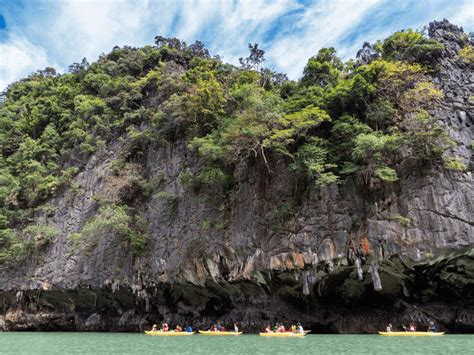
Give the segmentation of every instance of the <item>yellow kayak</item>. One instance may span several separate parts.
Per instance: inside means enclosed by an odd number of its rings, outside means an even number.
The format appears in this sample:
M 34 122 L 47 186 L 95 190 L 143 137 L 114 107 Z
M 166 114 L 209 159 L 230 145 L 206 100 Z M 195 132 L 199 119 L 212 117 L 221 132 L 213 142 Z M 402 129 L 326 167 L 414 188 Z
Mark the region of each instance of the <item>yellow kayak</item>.
M 259 334 L 260 336 L 271 337 L 303 337 L 310 331 L 306 331 L 303 333 L 285 332 L 270 332 L 272 333 L 260 332 Z
M 190 332 L 180 331 L 182 332 L 170 331 L 166 332 L 160 331 L 145 331 L 146 336 L 147 335 L 156 336 L 190 336 L 194 334 L 194 332 Z
M 205 331 L 199 330 L 199 334 L 209 336 L 237 336 L 242 334 L 242 332 L 224 331 Z
M 444 335 L 444 332 L 424 332 L 420 331 L 412 332 L 401 331 L 389 332 L 384 332 L 378 331 L 379 335 L 386 336 L 440 336 Z

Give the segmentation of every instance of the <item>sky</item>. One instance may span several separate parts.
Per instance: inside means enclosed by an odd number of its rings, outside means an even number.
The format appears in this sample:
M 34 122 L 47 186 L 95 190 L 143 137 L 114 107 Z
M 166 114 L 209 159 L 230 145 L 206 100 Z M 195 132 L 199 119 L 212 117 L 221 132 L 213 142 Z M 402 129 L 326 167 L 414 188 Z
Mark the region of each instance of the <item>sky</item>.
M 446 18 L 453 23 L 462 26 L 466 32 L 474 32 L 474 0 L 239 0 L 4 0 L 0 0 L 0 91 L 11 83 L 37 70 L 50 66 L 61 72 L 66 71 L 69 65 L 85 57 L 91 62 L 96 60 L 101 53 L 108 53 L 115 46 L 129 45 L 137 47 L 153 43 L 156 35 L 179 38 L 189 43 L 199 40 L 203 42 L 213 55 L 220 55 L 225 62 L 237 64 L 238 58 L 248 56 L 248 43 L 258 43 L 266 52 L 266 67 L 285 73 L 292 79 L 300 77 L 307 60 L 323 47 L 335 47 L 342 59 L 352 58 L 365 41 L 372 42 L 386 37 L 395 31 L 406 28 L 420 29 L 431 21 Z

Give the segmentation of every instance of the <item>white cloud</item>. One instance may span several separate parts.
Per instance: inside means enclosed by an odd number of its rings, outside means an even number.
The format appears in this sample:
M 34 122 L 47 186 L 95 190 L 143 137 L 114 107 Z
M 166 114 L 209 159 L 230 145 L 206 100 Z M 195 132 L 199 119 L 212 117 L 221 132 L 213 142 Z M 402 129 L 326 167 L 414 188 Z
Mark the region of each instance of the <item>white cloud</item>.
M 179 21 L 177 27 L 177 32 L 175 37 L 190 41 L 207 26 L 219 16 L 219 7 L 215 1 L 210 0 L 198 1 L 195 0 L 187 2 L 183 7 L 183 3 L 178 11 L 179 13 Z
M 301 7 L 296 0 L 244 0 L 240 1 L 214 0 L 165 1 L 155 2 L 146 0 L 138 2 L 129 0 L 101 1 L 99 2 L 68 2 L 60 3 L 57 15 L 52 18 L 47 41 L 53 44 L 55 51 L 65 50 L 67 53 L 58 53 L 67 64 L 85 57 L 94 61 L 101 53 L 110 51 L 114 45 L 126 45 L 139 46 L 152 43 L 154 35 L 173 36 L 189 42 L 204 40 L 213 53 L 221 55 L 225 61 L 237 63 L 237 58 L 247 53 L 247 42 L 263 42 L 262 38 L 276 20 L 287 12 Z
M 196 40 L 202 40 L 214 54 L 220 54 L 224 61 L 237 64 L 239 57 L 247 55 L 247 43 L 256 42 L 266 51 L 267 65 L 288 74 L 292 78 L 299 77 L 308 58 L 316 53 L 321 47 L 334 46 L 342 57 L 352 57 L 365 40 L 372 41 L 404 27 L 417 27 L 436 17 L 447 17 L 454 23 L 469 26 L 466 30 L 473 30 L 474 14 L 472 0 L 466 0 L 448 4 L 435 0 L 420 5 L 411 1 L 373 0 L 315 0 L 306 5 L 296 0 L 159 0 L 114 0 L 72 1 L 44 2 L 42 12 L 30 5 L 21 9 L 5 7 L 9 37 L 0 44 L 2 50 L 0 80 L 2 86 L 45 66 L 58 62 L 64 70 L 71 63 L 80 61 L 84 57 L 93 62 L 101 53 L 110 51 L 114 45 L 141 46 L 152 43 L 155 35 L 177 37 L 190 43 Z M 22 36 L 12 35 L 21 31 Z M 351 34 L 350 40 L 344 39 Z
M 149 16 L 148 7 L 148 1 L 135 2 L 122 0 L 122 1 L 80 2 L 60 2 L 58 14 L 52 18 L 51 28 L 48 29 L 48 35 L 56 50 L 68 52 L 62 55 L 70 62 L 77 61 L 84 57 L 94 60 L 103 52 L 109 52 L 114 45 L 124 45 L 128 44 L 142 45 L 146 40 L 146 34 L 141 31 L 144 20 Z
M 282 37 L 274 41 L 272 49 L 268 57 L 279 69 L 288 74 L 292 79 L 300 76 L 308 58 L 317 53 L 318 49 L 327 46 L 334 46 L 337 42 L 339 38 L 348 33 L 351 29 L 362 21 L 365 14 L 378 4 L 379 0 L 358 1 L 352 0 L 326 0 L 315 5 L 306 11 L 298 23 L 294 25 L 300 30 L 293 34 Z
M 203 40 L 219 54 L 234 58 L 245 53 L 247 42 L 260 40 L 272 23 L 286 12 L 299 6 L 295 0 L 249 0 L 235 1 L 217 0 L 161 1 L 106 0 L 102 1 L 69 1 L 56 3 L 46 19 L 35 19 L 31 13 L 26 24 L 28 35 L 35 37 L 38 25 L 42 20 L 47 27 L 40 35 L 42 43 L 66 65 L 79 60 L 84 56 L 93 61 L 103 52 L 108 52 L 116 45 L 126 45 L 139 46 L 152 43 L 155 35 L 173 36 L 191 42 L 195 40 Z
M 45 68 L 47 66 L 52 66 L 44 49 L 36 46 L 23 37 L 16 35 L 10 35 L 8 39 L 0 44 L 0 91 L 6 88 L 11 83 L 39 69 Z
M 474 1 L 470 0 L 466 0 L 452 15 L 449 19 L 451 22 L 457 25 L 463 25 L 468 27 L 463 29 L 467 32 L 474 30 Z
M 275 1 L 255 0 L 247 0 L 232 4 L 228 3 L 220 8 L 220 13 L 221 23 L 217 26 L 216 31 L 219 35 L 213 42 L 212 47 L 226 60 L 237 64 L 238 57 L 247 55 L 247 43 L 254 42 L 260 43 L 261 47 L 267 51 L 272 50 L 263 39 L 265 35 L 271 28 L 274 22 L 286 14 L 301 7 L 296 1 L 284 0 Z

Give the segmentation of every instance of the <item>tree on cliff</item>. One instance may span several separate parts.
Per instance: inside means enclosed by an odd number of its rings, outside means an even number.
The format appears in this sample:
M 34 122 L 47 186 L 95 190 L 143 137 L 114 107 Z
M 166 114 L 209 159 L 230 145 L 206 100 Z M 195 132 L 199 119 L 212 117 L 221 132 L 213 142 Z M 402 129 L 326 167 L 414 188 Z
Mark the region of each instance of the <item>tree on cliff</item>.
M 241 68 L 249 70 L 251 69 L 258 70 L 260 64 L 264 62 L 265 60 L 264 56 L 265 52 L 264 50 L 258 48 L 258 44 L 256 43 L 253 44 L 253 46 L 250 42 L 248 45 L 249 51 L 250 52 L 248 57 L 244 58 L 239 58 L 239 62 L 241 66 Z
M 84 57 L 81 62 L 82 63 L 75 63 L 71 64 L 68 68 L 68 71 L 71 73 L 76 74 L 80 73 L 80 72 L 88 69 L 90 65 L 86 58 Z

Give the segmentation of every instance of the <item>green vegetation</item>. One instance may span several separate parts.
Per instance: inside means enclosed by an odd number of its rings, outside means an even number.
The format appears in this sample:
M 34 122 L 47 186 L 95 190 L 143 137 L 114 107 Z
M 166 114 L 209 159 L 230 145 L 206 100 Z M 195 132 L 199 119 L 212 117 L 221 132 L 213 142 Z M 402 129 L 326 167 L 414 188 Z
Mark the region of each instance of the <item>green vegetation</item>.
M 457 158 L 446 158 L 445 161 L 445 168 L 449 170 L 462 172 L 467 171 L 467 166 L 461 161 Z
M 341 62 L 334 48 L 324 48 L 308 61 L 300 81 L 289 81 L 285 75 L 261 67 L 265 52 L 256 45 L 249 45 L 250 55 L 240 60 L 241 68 L 224 63 L 217 57 L 212 57 L 200 42 L 189 45 L 174 38 L 155 37 L 155 46 L 115 48 L 94 63 L 74 63 L 67 74 L 59 75 L 51 68 L 47 68 L 9 86 L 0 104 L 0 232 L 1 257 L 23 254 L 35 232 L 28 226 L 35 211 L 50 198 L 67 187 L 76 174 L 82 171 L 91 154 L 103 155 L 112 143 L 120 142 L 122 153 L 109 167 L 114 174 L 110 188 L 119 190 L 117 200 L 104 200 L 98 195 L 97 202 L 103 205 L 80 233 L 71 237 L 74 241 L 114 234 L 129 240 L 134 250 L 139 251 L 144 248 L 146 231 L 140 225 L 135 207 L 140 199 L 151 197 L 156 187 L 142 169 L 150 148 L 184 140 L 190 153 L 194 152 L 202 159 L 191 169 L 187 166 L 179 177 L 183 185 L 194 192 L 218 196 L 229 194 L 235 185 L 234 169 L 248 170 L 262 168 L 270 177 L 283 163 L 296 178 L 322 187 L 356 175 L 369 188 L 398 182 L 401 163 L 409 159 L 420 168 L 444 168 L 463 171 L 463 163 L 445 153 L 452 144 L 443 127 L 437 124 L 427 111 L 437 104 L 443 95 L 427 77 L 428 69 L 444 48 L 442 44 L 410 29 L 395 33 L 384 41 L 364 45 L 356 61 Z M 154 197 L 166 199 L 171 214 L 176 207 L 177 198 L 158 194 Z M 458 53 L 465 61 L 472 57 L 472 47 L 467 45 Z M 46 241 L 52 234 L 43 233 Z
M 409 228 L 410 227 L 412 222 L 410 218 L 401 215 L 397 215 L 395 218 L 396 221 L 405 228 Z
M 142 229 L 145 228 L 145 221 L 135 220 L 131 217 L 130 207 L 112 204 L 101 207 L 97 213 L 90 221 L 86 223 L 80 233 L 75 233 L 70 236 L 70 244 L 77 246 L 82 241 L 94 248 L 99 243 L 101 239 L 111 236 L 129 243 L 133 254 L 138 255 L 145 250 L 146 242 L 146 231 Z
M 59 234 L 59 231 L 56 229 L 47 225 L 30 225 L 22 230 L 22 234 L 25 236 L 33 239 L 37 248 L 47 245 L 51 242 L 53 238 Z
M 462 60 L 468 64 L 473 65 L 474 65 L 474 49 L 472 45 L 468 44 L 467 44 L 460 50 L 458 54 L 462 59 Z
M 27 243 L 21 240 L 16 234 L 14 230 L 8 228 L 0 229 L 0 248 L 1 246 L 0 255 L 0 262 L 15 259 L 21 256 L 25 256 L 28 252 L 31 247 L 31 243 Z
M 393 60 L 402 60 L 410 62 L 416 62 L 424 64 L 431 64 L 435 58 L 439 57 L 444 49 L 443 45 L 435 40 L 423 36 L 422 33 L 408 29 L 410 30 L 396 32 L 385 40 L 381 45 L 381 49 L 384 57 Z
M 130 217 L 127 212 L 125 206 L 109 205 L 101 208 L 92 220 L 85 225 L 81 233 L 85 237 L 95 238 L 112 234 L 120 236 L 128 236 L 131 232 L 129 225 L 131 221 Z

